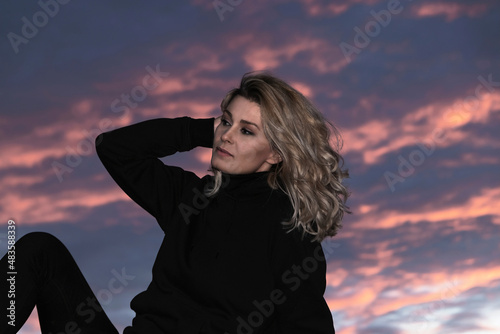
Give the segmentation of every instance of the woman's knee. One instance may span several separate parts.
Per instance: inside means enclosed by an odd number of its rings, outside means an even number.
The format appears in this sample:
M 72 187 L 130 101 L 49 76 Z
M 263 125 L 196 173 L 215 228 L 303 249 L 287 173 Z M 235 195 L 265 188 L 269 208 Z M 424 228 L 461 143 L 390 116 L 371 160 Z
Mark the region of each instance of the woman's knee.
M 63 243 L 56 237 L 49 233 L 43 232 L 30 232 L 22 237 L 16 242 L 15 246 L 17 252 L 27 249 L 35 253 L 43 253 L 49 251 L 56 252 L 67 251 L 67 250 Z

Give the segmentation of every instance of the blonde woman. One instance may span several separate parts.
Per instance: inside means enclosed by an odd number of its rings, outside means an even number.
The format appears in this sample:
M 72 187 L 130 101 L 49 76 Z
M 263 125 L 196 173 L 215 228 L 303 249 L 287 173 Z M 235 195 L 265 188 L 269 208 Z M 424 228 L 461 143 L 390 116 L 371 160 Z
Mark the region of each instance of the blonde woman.
M 342 158 L 339 154 L 340 138 L 319 112 L 305 97 L 282 80 L 265 73 L 251 73 L 243 76 L 239 87 L 230 91 L 221 103 L 221 116 L 215 119 L 197 119 L 187 118 L 150 120 L 102 134 L 97 140 L 97 152 L 106 169 L 121 188 L 137 203 L 156 218 L 165 235 L 153 267 L 153 279 L 147 289 L 132 300 L 131 305 L 136 314 L 131 325 L 124 330 L 124 334 L 195 333 L 215 334 L 234 333 L 333 334 L 334 328 L 331 313 L 323 296 L 326 284 L 326 264 L 320 241 L 337 233 L 344 213 L 349 211 L 345 204 L 349 192 L 341 182 L 348 174 L 342 168 Z M 77 314 L 69 315 L 85 297 L 96 298 L 83 282 L 81 292 L 71 298 L 63 317 L 54 311 L 41 311 L 46 318 L 57 317 L 57 324 L 47 330 L 56 331 L 70 318 L 83 333 L 112 333 L 117 332 L 101 309 L 87 325 Z M 204 147 L 212 149 L 211 170 L 213 175 L 201 177 L 177 167 L 165 165 L 159 158 L 195 148 Z M 46 244 L 58 244 L 53 238 L 42 234 Z M 78 270 L 75 263 L 66 266 Z

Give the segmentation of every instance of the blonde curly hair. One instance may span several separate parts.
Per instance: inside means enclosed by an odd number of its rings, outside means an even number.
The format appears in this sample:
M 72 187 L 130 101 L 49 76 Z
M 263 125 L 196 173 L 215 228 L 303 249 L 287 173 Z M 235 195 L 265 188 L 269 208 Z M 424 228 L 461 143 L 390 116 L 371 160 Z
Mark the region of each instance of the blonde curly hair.
M 271 168 L 268 180 L 269 185 L 275 189 L 279 188 L 288 195 L 294 209 L 291 220 L 284 223 L 293 228 L 301 228 L 303 232 L 314 236 L 314 240 L 321 241 L 326 237 L 336 235 L 341 224 L 344 213 L 351 213 L 345 203 L 350 193 L 342 183 L 343 179 L 349 176 L 347 170 L 342 169 L 344 161 L 339 152 L 342 146 L 342 139 L 337 129 L 323 117 L 323 116 L 306 97 L 282 80 L 264 72 L 250 72 L 243 76 L 239 87 L 228 92 L 221 103 L 221 110 L 225 110 L 234 97 L 241 96 L 260 105 L 263 131 L 271 146 L 281 157 L 282 161 Z M 213 168 L 214 177 L 213 186 L 206 194 L 213 197 L 218 191 L 222 183 L 222 173 Z M 331 145 L 331 140 L 335 149 Z

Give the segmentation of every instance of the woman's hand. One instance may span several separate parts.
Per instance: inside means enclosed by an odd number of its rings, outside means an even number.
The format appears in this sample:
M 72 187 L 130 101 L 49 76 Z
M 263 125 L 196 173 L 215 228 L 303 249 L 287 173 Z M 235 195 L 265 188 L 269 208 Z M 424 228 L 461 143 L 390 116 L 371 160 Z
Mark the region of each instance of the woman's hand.
M 218 116 L 220 117 L 215 118 L 214 123 L 214 134 L 215 136 L 215 132 L 217 128 L 221 121 L 221 117 L 223 116 Z

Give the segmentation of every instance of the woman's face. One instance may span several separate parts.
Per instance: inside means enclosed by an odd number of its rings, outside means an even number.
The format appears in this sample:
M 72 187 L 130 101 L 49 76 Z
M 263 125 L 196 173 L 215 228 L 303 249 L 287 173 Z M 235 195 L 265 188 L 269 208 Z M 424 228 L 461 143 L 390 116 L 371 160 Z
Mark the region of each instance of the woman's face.
M 279 162 L 279 156 L 275 154 L 265 136 L 262 128 L 260 106 L 240 96 L 235 96 L 223 112 L 220 124 L 215 131 L 214 144 L 212 154 L 212 167 L 228 174 L 246 174 L 264 171 L 268 171 L 272 164 Z

